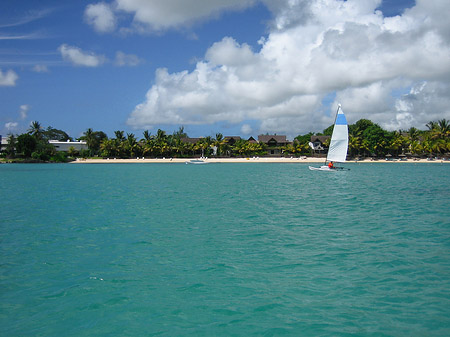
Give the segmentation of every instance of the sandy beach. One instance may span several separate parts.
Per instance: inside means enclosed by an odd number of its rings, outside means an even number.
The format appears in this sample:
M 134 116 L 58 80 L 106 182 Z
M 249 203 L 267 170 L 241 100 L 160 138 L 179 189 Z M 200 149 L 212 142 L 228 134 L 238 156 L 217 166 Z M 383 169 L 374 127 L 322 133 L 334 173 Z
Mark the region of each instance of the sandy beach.
M 303 157 L 297 158 L 271 157 L 253 157 L 249 158 L 203 158 L 202 160 L 209 163 L 323 163 L 325 158 Z M 141 157 L 136 159 L 118 159 L 114 158 L 100 159 L 80 159 L 70 163 L 83 164 L 98 164 L 121 163 L 184 163 L 190 160 L 199 158 L 160 158 L 156 159 L 146 158 L 145 159 Z M 389 164 L 396 163 L 450 163 L 450 161 L 440 160 L 415 159 L 399 160 L 386 160 L 382 159 L 376 160 L 366 159 L 357 161 L 353 160 L 348 161 L 348 163 L 385 163 Z

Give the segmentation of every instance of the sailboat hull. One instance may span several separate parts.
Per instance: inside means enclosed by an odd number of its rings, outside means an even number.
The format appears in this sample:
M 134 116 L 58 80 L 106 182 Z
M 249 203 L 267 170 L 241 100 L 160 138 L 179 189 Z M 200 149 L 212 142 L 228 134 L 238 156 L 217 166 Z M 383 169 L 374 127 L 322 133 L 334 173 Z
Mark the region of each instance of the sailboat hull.
M 330 171 L 328 172 L 336 171 L 335 169 L 331 169 L 327 166 L 323 166 L 317 167 L 309 166 L 309 169 L 315 171 Z
M 326 171 L 330 172 L 343 171 L 347 171 L 351 170 L 349 168 L 339 167 L 335 167 L 331 169 L 327 166 L 323 166 L 317 167 L 309 166 L 309 169 L 313 171 Z

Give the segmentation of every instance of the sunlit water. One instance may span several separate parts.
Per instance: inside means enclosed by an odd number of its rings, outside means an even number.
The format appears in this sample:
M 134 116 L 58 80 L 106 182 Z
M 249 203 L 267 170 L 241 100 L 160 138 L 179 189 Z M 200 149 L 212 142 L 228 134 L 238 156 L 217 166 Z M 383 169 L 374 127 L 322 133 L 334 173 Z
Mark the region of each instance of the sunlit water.
M 247 163 L 199 165 L 170 164 L 46 165 L 0 165 L 0 253 L 0 336 L 377 336 L 450 336 L 450 164 L 348 164 L 350 172 L 311 172 L 305 164 L 265 164 Z

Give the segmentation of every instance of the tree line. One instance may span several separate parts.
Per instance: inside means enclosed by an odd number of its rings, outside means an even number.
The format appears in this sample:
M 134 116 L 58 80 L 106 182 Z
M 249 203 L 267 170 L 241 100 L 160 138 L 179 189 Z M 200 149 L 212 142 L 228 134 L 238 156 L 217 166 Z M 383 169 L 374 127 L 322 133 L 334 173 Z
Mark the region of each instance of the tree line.
M 270 148 L 267 144 L 241 139 L 231 142 L 220 133 L 213 137 L 203 137 L 194 142 L 190 141 L 182 126 L 171 135 L 160 129 L 153 135 L 147 130 L 143 132 L 142 138 L 138 139 L 134 133 L 126 133 L 120 130 L 114 131 L 114 137 L 110 138 L 102 131 L 95 131 L 91 128 L 87 129 L 79 139 L 86 141 L 88 149 L 78 151 L 71 147 L 68 152 L 59 152 L 47 141 L 52 140 L 68 141 L 73 139 L 65 132 L 51 127 L 43 128 L 38 121 L 33 121 L 26 133 L 17 136 L 10 135 L 6 149 L 2 153 L 3 157 L 30 159 L 38 161 L 66 161 L 78 157 L 130 158 L 143 157 L 190 157 L 201 156 L 210 157 L 214 155 L 222 157 L 265 156 Z M 430 122 L 426 124 L 427 130 L 419 130 L 413 127 L 408 130 L 390 131 L 385 130 L 375 123 L 366 119 L 362 119 L 349 126 L 349 157 L 382 157 L 388 155 L 397 156 L 401 154 L 420 156 L 440 156 L 450 153 L 450 123 L 445 119 Z M 286 145 L 278 148 L 285 156 L 300 156 L 313 154 L 312 150 L 309 145 L 312 136 L 319 135 L 331 136 L 333 129 L 332 125 L 320 133 L 310 133 L 295 137 L 293 141 Z M 329 139 L 323 145 L 328 148 Z

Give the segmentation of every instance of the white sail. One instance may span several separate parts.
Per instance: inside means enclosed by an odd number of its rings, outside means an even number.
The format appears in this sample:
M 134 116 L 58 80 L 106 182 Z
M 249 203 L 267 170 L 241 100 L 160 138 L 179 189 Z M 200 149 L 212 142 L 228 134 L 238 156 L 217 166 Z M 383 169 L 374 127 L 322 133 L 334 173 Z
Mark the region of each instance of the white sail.
M 340 105 L 338 107 L 336 118 L 332 135 L 328 152 L 327 157 L 327 161 L 340 162 L 345 162 L 347 154 L 348 146 L 348 126 L 346 118 L 344 114 Z

